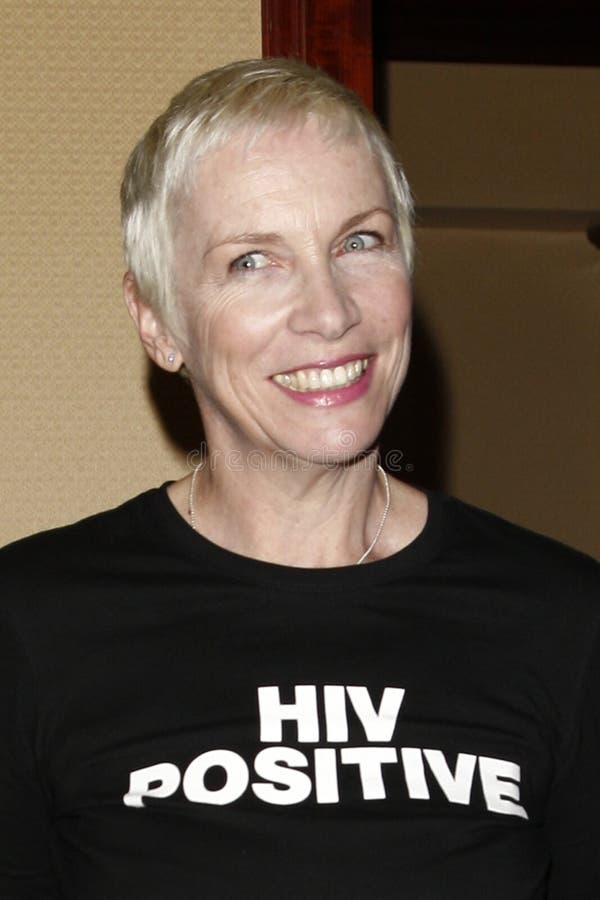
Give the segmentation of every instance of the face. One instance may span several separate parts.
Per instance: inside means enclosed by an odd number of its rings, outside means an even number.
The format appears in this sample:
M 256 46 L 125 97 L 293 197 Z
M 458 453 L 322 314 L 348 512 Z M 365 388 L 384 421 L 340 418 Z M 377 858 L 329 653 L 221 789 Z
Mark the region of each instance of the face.
M 410 288 L 383 178 L 364 143 L 356 141 L 332 142 L 323 137 L 315 121 L 300 127 L 270 130 L 252 144 L 242 134 L 202 161 L 191 198 L 181 211 L 176 242 L 176 277 L 183 329 L 179 345 L 201 412 L 210 450 L 225 453 L 290 453 L 305 461 L 345 460 L 373 445 L 406 374 L 410 341 Z

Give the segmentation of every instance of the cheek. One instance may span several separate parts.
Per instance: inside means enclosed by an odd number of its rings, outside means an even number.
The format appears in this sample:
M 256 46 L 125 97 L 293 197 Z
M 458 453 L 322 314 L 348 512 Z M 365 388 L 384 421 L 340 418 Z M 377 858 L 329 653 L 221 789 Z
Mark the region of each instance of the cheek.
M 391 291 L 388 297 L 388 302 L 386 308 L 386 313 L 390 319 L 402 325 L 406 325 L 411 320 L 412 314 L 412 295 L 405 283 L 400 286 L 396 286 L 395 290 Z
M 392 341 L 401 337 L 409 326 L 412 318 L 412 297 L 410 287 L 404 277 L 393 277 L 379 281 L 369 293 L 369 302 L 368 311 L 378 322 L 385 337 Z
M 209 358 L 219 356 L 228 343 L 227 339 L 232 330 L 230 320 L 235 320 L 230 311 L 238 298 L 235 291 L 224 290 L 215 282 L 205 281 L 194 285 L 193 289 L 180 291 L 180 302 L 183 315 L 183 340 L 186 356 L 190 356 L 190 366 L 196 360 L 201 359 L 205 361 Z
M 214 303 L 206 302 L 188 321 L 185 355 L 185 361 L 193 383 L 206 393 L 214 394 L 226 386 L 234 387 L 244 385 L 252 373 L 261 372 L 267 368 L 265 358 L 273 335 L 278 330 L 277 320 L 281 315 L 281 311 L 268 314 L 245 302 L 234 302 L 232 297 Z
M 412 294 L 410 282 L 404 271 L 395 274 L 397 275 L 390 281 L 389 290 L 386 295 L 388 300 L 388 313 L 397 321 L 405 325 L 411 321 L 412 313 Z
M 387 322 L 401 322 L 410 317 L 411 307 L 411 289 L 405 267 L 398 255 L 394 253 L 387 256 L 375 255 L 366 258 L 357 254 L 355 259 L 351 257 L 348 261 L 344 260 L 344 265 L 338 267 L 349 292 L 362 306 L 365 312 L 376 315 Z

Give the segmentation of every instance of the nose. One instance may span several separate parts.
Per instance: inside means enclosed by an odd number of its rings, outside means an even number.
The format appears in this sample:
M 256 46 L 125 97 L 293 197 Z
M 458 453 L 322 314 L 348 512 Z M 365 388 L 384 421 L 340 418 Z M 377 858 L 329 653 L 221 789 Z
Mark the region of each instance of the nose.
M 329 341 L 334 341 L 340 338 L 350 329 L 361 321 L 361 314 L 348 286 L 342 278 L 334 273 L 326 264 L 305 273 L 288 320 L 289 328 L 296 333 L 313 333 Z

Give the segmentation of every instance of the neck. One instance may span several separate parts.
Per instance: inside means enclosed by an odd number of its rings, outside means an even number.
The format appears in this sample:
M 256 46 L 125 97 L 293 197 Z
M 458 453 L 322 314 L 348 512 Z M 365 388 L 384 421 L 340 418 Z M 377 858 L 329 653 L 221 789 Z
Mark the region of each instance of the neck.
M 312 567 L 348 565 L 377 558 L 380 533 L 388 505 L 386 483 L 378 472 L 376 453 L 372 453 L 354 462 L 334 467 L 314 464 L 305 467 L 298 460 L 298 466 L 282 465 L 265 466 L 262 471 L 249 468 L 237 470 L 217 465 L 207 465 L 197 470 L 190 495 L 196 530 L 215 543 L 240 554 L 279 564 Z M 364 553 L 375 542 L 369 554 Z

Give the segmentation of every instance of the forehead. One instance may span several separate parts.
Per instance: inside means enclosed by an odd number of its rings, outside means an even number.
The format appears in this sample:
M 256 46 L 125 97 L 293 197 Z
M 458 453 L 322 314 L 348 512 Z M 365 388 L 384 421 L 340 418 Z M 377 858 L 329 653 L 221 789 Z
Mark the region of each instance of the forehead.
M 268 129 L 256 139 L 243 132 L 237 135 L 226 145 L 212 152 L 200 163 L 187 206 L 186 225 L 202 231 L 211 242 L 217 241 L 234 226 L 241 232 L 273 227 L 272 219 L 289 224 L 325 224 L 331 219 L 350 217 L 365 209 L 377 206 L 389 207 L 386 189 L 379 165 L 364 138 L 337 138 L 324 135 L 316 120 L 310 120 L 301 125 Z

